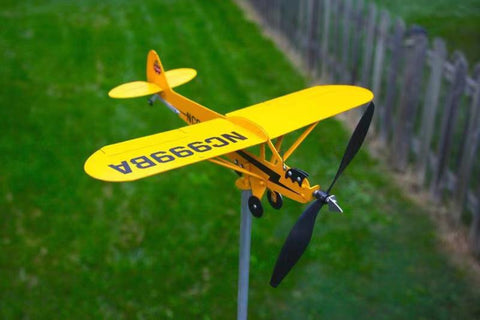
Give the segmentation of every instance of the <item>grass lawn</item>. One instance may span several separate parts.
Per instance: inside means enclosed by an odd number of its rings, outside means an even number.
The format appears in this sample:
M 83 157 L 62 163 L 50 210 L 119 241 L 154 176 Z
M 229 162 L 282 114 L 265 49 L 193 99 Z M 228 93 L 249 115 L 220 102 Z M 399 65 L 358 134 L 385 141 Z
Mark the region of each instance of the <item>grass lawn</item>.
M 464 52 L 472 66 L 476 63 L 480 62 L 480 0 L 463 0 L 459 1 L 451 0 L 390 0 L 386 1 L 374 0 L 380 7 L 388 10 L 391 14 L 404 19 L 408 25 L 417 24 L 425 27 L 430 37 L 442 37 L 447 43 L 447 48 L 450 54 L 455 50 L 460 50 Z
M 0 319 L 76 319 L 95 318 L 118 319 L 232 319 L 236 312 L 236 298 L 240 194 L 234 187 L 235 174 L 209 163 L 202 163 L 133 183 L 115 184 L 92 180 L 83 171 L 83 162 L 93 151 L 106 144 L 179 127 L 184 124 L 163 106 L 148 107 L 146 99 L 110 100 L 105 93 L 120 82 L 144 78 L 146 53 L 151 48 L 158 50 L 165 68 L 195 67 L 199 77 L 178 91 L 222 113 L 306 87 L 306 81 L 271 43 L 230 1 L 118 1 L 4 1 L 1 8 L 0 49 L 2 64 L 0 71 L 0 213 Z M 287 200 L 281 212 L 266 207 L 265 217 L 253 221 L 249 318 L 254 319 L 411 319 L 471 319 L 480 317 L 480 294 L 463 271 L 452 267 L 439 249 L 435 231 L 428 217 L 390 184 L 390 176 L 363 151 L 337 184 L 335 191 L 346 213 L 342 215 L 323 212 L 317 221 L 314 237 L 306 254 L 277 290 L 267 284 L 277 255 L 286 236 L 303 206 Z M 331 182 L 349 135 L 336 120 L 323 121 L 288 163 L 311 172 L 311 180 L 325 185 Z

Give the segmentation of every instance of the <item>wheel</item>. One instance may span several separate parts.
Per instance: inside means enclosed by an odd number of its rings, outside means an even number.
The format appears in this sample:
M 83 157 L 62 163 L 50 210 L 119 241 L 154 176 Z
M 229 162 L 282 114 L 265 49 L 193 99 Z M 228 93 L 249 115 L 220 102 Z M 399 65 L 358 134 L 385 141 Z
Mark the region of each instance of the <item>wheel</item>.
M 253 216 L 257 217 L 258 218 L 262 216 L 263 214 L 263 207 L 260 200 L 256 197 L 255 196 L 251 196 L 248 200 L 248 205 L 249 209 Z
M 269 190 L 267 192 L 267 198 L 271 206 L 275 209 L 280 209 L 283 205 L 283 197 L 280 193 L 276 192 L 273 192 Z

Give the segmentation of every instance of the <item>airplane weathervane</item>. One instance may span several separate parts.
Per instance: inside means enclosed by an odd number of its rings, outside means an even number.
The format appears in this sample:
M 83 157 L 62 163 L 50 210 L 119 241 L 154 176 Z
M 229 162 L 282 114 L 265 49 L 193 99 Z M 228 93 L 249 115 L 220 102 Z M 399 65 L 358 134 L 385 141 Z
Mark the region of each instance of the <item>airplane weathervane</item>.
M 103 147 L 90 156 L 83 167 L 86 173 L 96 179 L 115 182 L 132 181 L 205 160 L 233 170 L 240 176 L 235 183 L 240 190 L 251 190 L 248 207 L 254 216 L 259 217 L 263 214 L 262 198 L 266 191 L 268 201 L 274 209 L 282 208 L 284 196 L 301 203 L 312 202 L 302 214 L 288 235 L 277 259 L 270 282 L 273 287 L 277 286 L 297 262 L 310 242 L 316 217 L 325 203 L 332 211 L 342 212 L 335 197 L 330 192 L 338 178 L 356 154 L 365 139 L 374 112 L 373 93 L 367 89 L 348 85 L 328 85 L 312 87 L 222 115 L 203 106 L 171 90 L 189 81 L 196 76 L 196 70 L 185 68 L 164 71 L 156 51 L 150 50 L 147 60 L 147 81 L 135 81 L 118 86 L 109 92 L 111 98 L 128 98 L 153 95 L 149 100 L 152 105 L 157 99 L 190 125 L 184 127 Z M 336 174 L 330 186 L 323 190 L 317 185 L 311 186 L 306 171 L 287 166 L 286 161 L 321 120 L 360 106 L 369 103 L 353 133 Z M 286 151 L 281 150 L 284 135 L 301 128 L 305 129 Z M 245 149 L 258 145 L 260 150 L 256 154 Z M 271 155 L 267 157 L 267 147 Z

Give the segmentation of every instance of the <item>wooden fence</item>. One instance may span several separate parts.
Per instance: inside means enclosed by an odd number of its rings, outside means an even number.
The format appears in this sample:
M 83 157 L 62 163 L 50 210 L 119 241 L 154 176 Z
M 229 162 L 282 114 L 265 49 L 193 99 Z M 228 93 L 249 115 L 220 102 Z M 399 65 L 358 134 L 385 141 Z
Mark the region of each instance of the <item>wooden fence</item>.
M 445 201 L 450 207 L 451 221 L 467 223 L 470 227 L 470 235 L 474 252 L 480 256 L 480 160 L 478 162 L 480 133 L 480 62 L 473 67 L 472 76 L 468 75 L 467 61 L 461 52 L 455 51 L 449 60 L 445 42 L 438 37 L 429 42 L 426 31 L 418 26 L 407 27 L 401 18 L 392 17 L 384 10 L 379 11 L 373 3 L 348 0 L 248 0 L 267 27 L 281 34 L 301 57 L 304 64 L 314 77 L 320 78 L 323 82 L 355 84 L 371 88 L 376 96 L 377 113 L 375 119 L 375 132 L 388 152 L 391 166 L 400 172 L 413 171 L 420 185 L 428 191 L 434 201 Z

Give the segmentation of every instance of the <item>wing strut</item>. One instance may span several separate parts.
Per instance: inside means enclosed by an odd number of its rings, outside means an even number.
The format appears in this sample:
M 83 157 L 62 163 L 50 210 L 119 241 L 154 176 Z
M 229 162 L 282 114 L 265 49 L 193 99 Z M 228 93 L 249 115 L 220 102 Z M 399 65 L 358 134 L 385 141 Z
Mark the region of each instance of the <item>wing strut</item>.
M 311 132 L 316 126 L 319 123 L 317 122 L 316 122 L 312 124 L 297 138 L 297 139 L 288 150 L 284 153 L 283 158 L 285 162 L 291 155 L 300 145 L 304 140 Z
M 259 179 L 263 179 L 262 177 L 247 170 L 224 159 L 218 157 L 216 158 L 207 159 L 207 160 L 215 164 L 234 170 Z
M 276 148 L 270 139 L 269 140 L 268 138 L 267 143 L 272 153 L 272 157 L 270 162 L 274 164 L 281 163 L 285 162 L 284 161 Z

